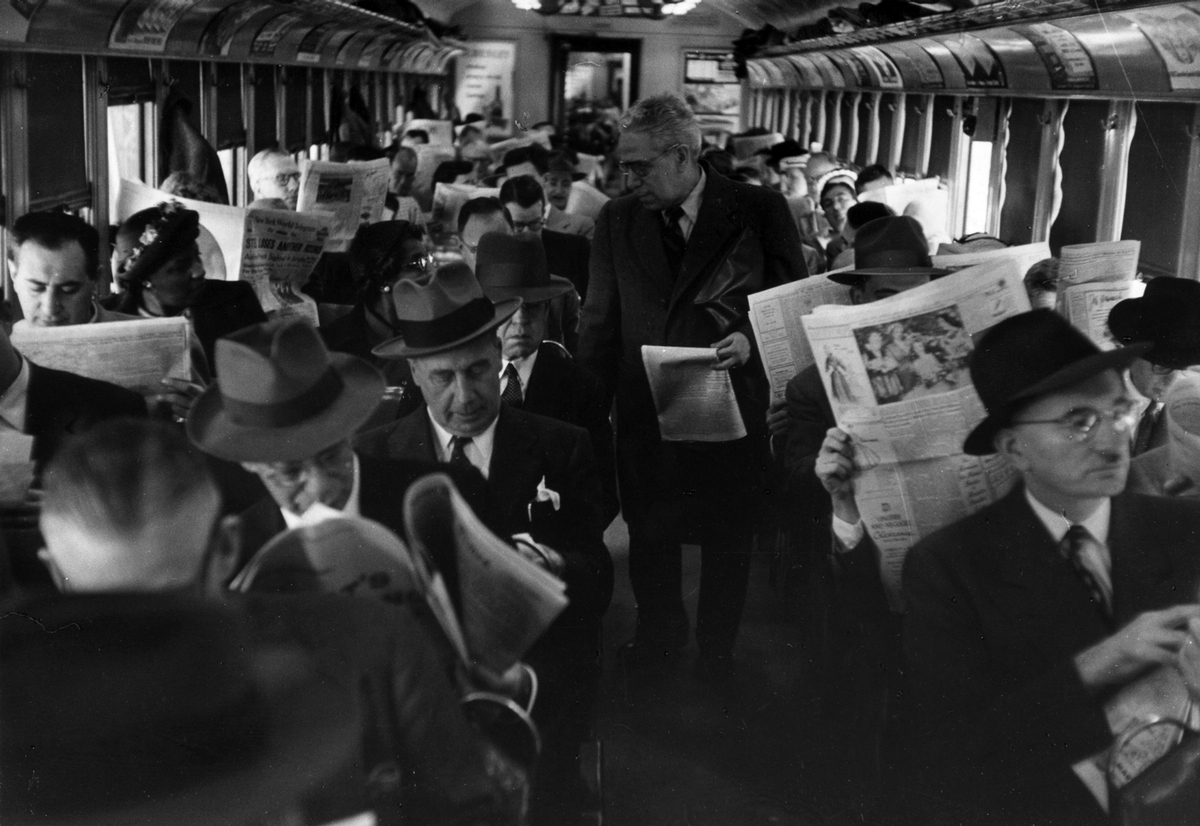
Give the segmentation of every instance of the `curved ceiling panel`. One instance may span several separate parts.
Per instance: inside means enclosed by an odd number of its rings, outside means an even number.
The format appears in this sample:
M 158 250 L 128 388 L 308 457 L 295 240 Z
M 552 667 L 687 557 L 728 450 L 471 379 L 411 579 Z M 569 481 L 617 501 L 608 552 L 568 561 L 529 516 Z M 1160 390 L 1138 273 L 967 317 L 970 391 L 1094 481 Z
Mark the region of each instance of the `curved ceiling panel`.
M 1075 17 L 1017 23 L 979 30 L 927 35 L 911 39 L 823 50 L 795 51 L 750 60 L 752 86 L 763 87 L 841 88 L 931 90 L 978 94 L 1093 95 L 1108 97 L 1200 98 L 1200 26 L 1200 2 L 1164 4 Z M 820 75 L 820 83 L 807 68 L 784 72 L 780 69 L 812 65 Z
M 187 58 L 216 59 L 379 69 L 425 73 L 443 73 L 450 58 L 463 51 L 460 42 L 437 39 L 428 29 L 368 11 L 341 0 L 24 0 L 20 3 L 0 4 L 0 48 Z

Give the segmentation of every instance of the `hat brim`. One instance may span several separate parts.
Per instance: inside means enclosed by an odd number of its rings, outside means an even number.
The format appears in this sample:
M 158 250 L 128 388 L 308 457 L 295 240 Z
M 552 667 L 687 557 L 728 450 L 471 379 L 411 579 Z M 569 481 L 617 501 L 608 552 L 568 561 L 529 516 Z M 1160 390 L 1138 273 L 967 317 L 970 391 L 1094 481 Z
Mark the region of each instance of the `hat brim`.
M 993 411 L 968 434 L 962 447 L 965 454 L 978 456 L 989 455 L 996 452 L 993 442 L 996 434 L 1009 425 L 1011 416 L 1021 407 L 1040 396 L 1070 387 L 1109 369 L 1121 370 L 1146 353 L 1150 344 L 1136 344 L 1131 346 L 1098 353 L 1073 362 L 1026 388 Z
M 566 294 L 574 289 L 574 285 L 567 279 L 560 276 L 550 275 L 548 285 L 533 287 L 483 286 L 484 295 L 495 303 L 515 299 L 521 299 L 524 303 L 531 304 L 545 302 Z
M 413 358 L 441 353 L 455 348 L 472 340 L 487 332 L 495 329 L 510 318 L 517 310 L 522 302 L 518 297 L 495 305 L 493 318 L 472 332 L 454 340 L 427 347 L 410 347 L 405 344 L 403 336 L 394 337 L 373 348 L 372 353 L 380 358 Z
M 1163 308 L 1171 299 L 1151 298 L 1143 296 L 1124 300 L 1113 306 L 1107 321 L 1110 332 L 1119 341 L 1124 343 L 1144 342 L 1151 345 L 1144 358 L 1154 364 L 1174 369 L 1183 369 L 1200 363 L 1200 339 L 1191 347 L 1161 341 L 1168 332 L 1169 323 L 1163 317 Z M 1175 314 L 1168 314 L 1166 318 L 1172 318 Z
M 219 381 L 205 390 L 196 400 L 187 421 L 187 434 L 200 449 L 219 458 L 235 462 L 273 462 L 305 459 L 351 436 L 357 428 L 366 422 L 381 402 L 386 383 L 379 371 L 362 359 L 347 354 L 330 353 L 331 364 L 342 380 L 345 389 L 332 405 L 314 416 L 294 425 L 283 427 L 252 427 L 239 424 L 230 418 L 219 389 Z
M 901 267 L 899 268 L 865 268 L 830 274 L 828 278 L 836 283 L 851 286 L 857 286 L 862 279 L 869 277 L 896 277 L 916 275 L 928 275 L 932 280 L 950 274 L 952 270 L 942 268 L 924 267 Z

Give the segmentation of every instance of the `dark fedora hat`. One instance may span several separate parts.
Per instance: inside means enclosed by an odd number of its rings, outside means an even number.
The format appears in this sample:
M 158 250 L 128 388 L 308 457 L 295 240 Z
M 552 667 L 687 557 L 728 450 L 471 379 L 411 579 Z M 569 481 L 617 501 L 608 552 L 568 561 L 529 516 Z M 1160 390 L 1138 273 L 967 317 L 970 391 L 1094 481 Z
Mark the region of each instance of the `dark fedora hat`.
M 468 266 L 459 262 L 442 267 L 434 274 L 419 278 L 401 280 L 393 290 L 392 295 L 398 319 L 399 335 L 375 347 L 372 352 L 383 358 L 407 358 L 431 355 L 453 349 L 495 329 L 513 315 L 522 302 L 517 298 L 495 304 L 485 296 L 479 282 Z
M 1113 307 L 1108 318 L 1108 326 L 1115 339 L 1126 345 L 1136 342 L 1147 342 L 1153 345 L 1144 356 L 1147 361 L 1167 368 L 1182 369 L 1200 363 L 1200 282 L 1176 277 L 1157 277 L 1149 282 L 1142 297 L 1123 300 Z
M 1138 344 L 1110 351 L 1102 351 L 1087 337 L 1061 316 L 1049 309 L 1039 309 L 1005 318 L 984 334 L 971 355 L 969 369 L 974 386 L 987 412 L 986 418 L 975 427 L 965 440 L 963 450 L 969 455 L 987 455 L 995 452 L 993 441 L 997 432 L 1009 425 L 1012 415 L 1023 406 L 1041 396 L 1068 388 L 1109 369 L 1121 369 L 1146 352 L 1150 345 Z
M 830 275 L 830 280 L 855 287 L 864 279 L 871 276 L 889 276 L 926 275 L 935 278 L 949 274 L 949 270 L 933 267 L 923 229 L 917 220 L 909 216 L 879 217 L 864 224 L 856 231 L 854 243 L 855 269 Z
M 316 330 L 304 319 L 278 319 L 247 327 L 217 341 L 215 349 L 216 369 L 220 379 L 197 398 L 187 419 L 187 432 L 193 443 L 209 454 L 235 462 L 265 462 L 303 460 L 346 438 L 370 417 L 381 401 L 386 383 L 380 373 L 366 361 L 351 355 L 329 352 Z
M 482 236 L 478 246 L 476 275 L 486 297 L 493 301 L 502 301 L 514 298 L 522 299 L 526 303 L 537 303 L 550 300 L 571 291 L 574 287 L 568 279 L 549 274 L 544 246 L 540 238 L 532 233 L 516 236 L 490 231 Z
M 119 227 L 114 244 L 115 275 L 118 280 L 127 283 L 136 283 L 146 280 L 171 259 L 187 251 L 189 246 L 199 238 L 199 214 L 182 206 L 178 201 L 168 201 L 130 215 Z
M 764 150 L 759 150 L 758 154 L 764 154 L 769 165 L 778 168 L 781 161 L 790 158 L 804 159 L 812 154 L 807 151 L 796 141 L 792 139 L 787 139 Z
M 309 655 L 295 645 L 264 643 L 255 637 L 244 614 L 234 606 L 177 594 L 121 594 L 50 595 L 23 601 L 5 618 L 0 644 L 0 772 L 4 779 L 0 819 L 6 826 L 123 826 L 158 823 L 179 826 L 218 826 L 253 823 L 304 800 L 352 763 L 362 735 L 355 693 L 321 675 Z

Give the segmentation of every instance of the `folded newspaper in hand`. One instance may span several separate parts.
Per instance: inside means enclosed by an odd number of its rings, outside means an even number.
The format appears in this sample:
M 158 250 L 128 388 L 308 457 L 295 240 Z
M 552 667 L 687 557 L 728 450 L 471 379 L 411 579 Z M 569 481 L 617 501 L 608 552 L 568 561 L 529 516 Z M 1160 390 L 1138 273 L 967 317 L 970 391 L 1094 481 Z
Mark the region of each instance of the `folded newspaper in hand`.
M 643 345 L 642 355 L 657 413 L 661 438 L 665 441 L 699 441 L 708 442 L 731 441 L 745 437 L 747 432 L 738 407 L 728 370 L 714 370 L 713 365 L 717 362 L 716 350 L 712 348 L 667 347 Z

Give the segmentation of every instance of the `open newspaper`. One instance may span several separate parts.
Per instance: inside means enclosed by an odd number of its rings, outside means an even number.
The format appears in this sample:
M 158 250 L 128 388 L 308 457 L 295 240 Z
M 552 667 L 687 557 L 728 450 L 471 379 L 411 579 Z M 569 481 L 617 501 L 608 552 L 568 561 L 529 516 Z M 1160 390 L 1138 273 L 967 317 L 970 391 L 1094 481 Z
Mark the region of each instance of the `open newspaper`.
M 1033 265 L 1052 256 L 1049 245 L 1046 241 L 998 249 L 973 252 L 934 255 L 931 261 L 934 267 L 957 271 L 968 267 L 1000 260 L 1010 259 L 1014 261 L 1023 277 Z
M 326 251 L 335 252 L 346 252 L 360 225 L 381 221 L 390 177 L 390 164 L 385 158 L 373 161 L 346 163 L 304 160 L 300 164 L 301 176 L 297 210 L 302 213 L 316 212 L 331 213 L 333 217 Z
M 642 345 L 641 352 L 657 414 L 661 438 L 666 441 L 699 441 L 708 442 L 731 441 L 745 437 L 747 432 L 738 407 L 729 371 L 712 369 L 717 357 L 715 348 L 692 348 Z
M 465 665 L 479 664 L 500 675 L 518 662 L 568 604 L 564 582 L 521 555 L 512 546 L 490 532 L 474 514 L 445 474 L 432 474 L 414 481 L 405 496 L 404 507 L 410 542 L 422 577 L 429 606 Z
M 175 197 L 136 181 L 121 180 L 118 198 L 118 219 L 123 220 L 136 212 L 168 200 L 175 200 L 199 214 L 201 232 L 198 244 L 207 277 L 217 280 L 245 280 L 252 285 L 265 312 L 274 315 L 302 315 L 317 325 L 316 303 L 299 291 L 313 271 L 330 235 L 331 216 L 325 213 L 300 213 L 287 210 L 258 209 L 250 210 Z
M 830 280 L 827 273 L 795 281 L 754 294 L 749 296 L 749 315 L 759 353 L 768 377 L 773 399 L 783 399 L 787 383 L 799 372 L 815 362 L 813 353 L 803 329 L 800 319 L 821 305 L 851 305 L 851 287 Z
M 998 499 L 1010 488 L 1014 478 L 1013 468 L 998 456 L 975 457 L 962 454 L 964 437 L 986 415 L 966 368 L 975 337 L 1004 318 L 1030 310 L 1021 275 L 1013 261 L 1005 260 L 973 267 L 875 303 L 850 307 L 826 306 L 801 319 L 839 427 L 851 436 L 860 475 L 855 479 L 855 496 L 865 527 L 880 550 L 882 579 L 892 605 L 899 608 L 899 577 L 905 554 L 918 539 Z
M 175 317 L 51 327 L 34 327 L 20 323 L 13 328 L 12 343 L 30 360 L 45 367 L 67 371 L 116 384 L 147 396 L 162 394 L 162 378 L 191 379 L 191 334 L 187 319 Z
M 1127 298 L 1141 297 L 1146 283 L 1136 280 L 1141 241 L 1129 240 L 1063 246 L 1060 253 L 1058 311 L 1102 349 L 1111 350 L 1117 346 L 1108 330 L 1107 317 L 1115 304 Z

